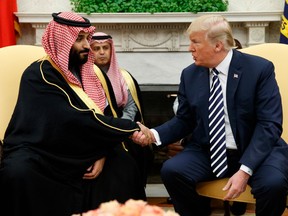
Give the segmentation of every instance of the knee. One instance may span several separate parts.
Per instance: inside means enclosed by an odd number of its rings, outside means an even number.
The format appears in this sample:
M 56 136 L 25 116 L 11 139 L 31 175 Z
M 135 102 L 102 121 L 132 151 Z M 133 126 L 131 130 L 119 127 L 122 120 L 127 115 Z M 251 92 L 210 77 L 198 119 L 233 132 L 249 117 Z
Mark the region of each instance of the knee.
M 22 161 L 20 162 L 12 160 L 9 160 L 5 161 L 4 159 L 3 164 L 3 166 L 1 170 L 1 178 L 4 179 L 9 182 L 17 182 L 19 183 L 24 182 L 27 177 L 31 171 L 28 166 L 27 163 Z
M 175 179 L 176 176 L 179 176 L 179 168 L 174 164 L 176 163 L 173 163 L 172 159 L 168 159 L 168 160 L 164 162 L 160 171 L 161 177 L 163 181 L 163 182 L 167 182 L 168 180 L 170 181 L 174 179 Z
M 270 181 L 269 180 L 266 184 L 267 186 L 267 190 L 270 191 L 271 195 L 271 197 L 274 197 L 281 194 L 286 197 L 287 193 L 287 180 L 286 182 L 285 178 L 279 177 L 280 178 L 275 178 Z
M 273 197 L 284 196 L 286 197 L 288 188 L 288 183 L 286 178 L 282 175 L 268 175 L 260 181 L 255 184 L 255 186 L 252 190 L 252 194 L 253 192 L 257 198 L 257 194 L 261 194 L 265 193 L 269 195 L 269 197 Z
M 183 178 L 183 172 L 184 172 L 182 168 L 183 168 L 183 163 L 182 166 L 179 166 L 179 164 L 171 158 L 171 159 L 166 160 L 163 164 L 161 169 L 160 172 L 161 177 L 164 184 L 177 184 L 178 180 Z

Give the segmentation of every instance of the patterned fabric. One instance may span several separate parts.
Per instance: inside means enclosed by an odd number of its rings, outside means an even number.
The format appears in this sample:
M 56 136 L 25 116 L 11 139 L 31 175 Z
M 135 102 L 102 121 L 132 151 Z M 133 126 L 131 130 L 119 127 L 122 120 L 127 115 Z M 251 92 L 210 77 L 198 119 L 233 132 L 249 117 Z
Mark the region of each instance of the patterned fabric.
M 225 127 L 224 110 L 224 105 L 222 89 L 220 83 L 218 76 L 219 72 L 214 68 L 212 70 L 213 73 L 212 84 L 210 91 L 209 104 L 209 130 L 210 144 L 211 162 L 211 166 L 213 171 L 216 175 L 216 177 L 222 177 L 226 172 L 228 168 L 227 166 L 226 147 Z
M 72 26 L 68 23 L 67 25 L 58 23 L 54 20 L 51 20 L 46 29 L 42 38 L 42 44 L 45 51 L 53 61 L 61 70 L 64 74 L 68 80 L 70 82 L 80 87 L 82 87 L 80 82 L 73 74 L 68 68 L 69 62 L 69 54 L 71 49 L 77 38 L 80 31 L 85 31 L 83 32 L 89 33 L 89 40 L 91 40 L 92 35 L 95 30 L 95 26 L 86 27 Z M 83 89 L 88 96 L 94 101 L 99 108 L 103 111 L 105 107 L 105 101 L 106 103 L 105 95 L 100 82 L 95 74 L 93 68 L 94 56 L 90 51 L 88 61 L 82 66 L 81 71 L 81 77 L 83 84 Z M 58 16 L 67 20 L 76 21 L 86 23 L 87 19 L 86 20 L 82 17 L 74 13 L 70 12 L 61 12 Z
M 128 98 L 127 86 L 119 68 L 117 59 L 116 58 L 116 54 L 113 41 L 112 38 L 103 37 L 103 39 L 96 40 L 92 39 L 91 45 L 95 42 L 100 43 L 108 42 L 111 46 L 111 55 L 110 66 L 108 70 L 107 75 L 108 76 L 113 88 L 114 93 L 116 98 L 118 108 L 119 107 L 123 107 L 126 105 Z M 102 37 L 100 36 L 108 36 L 108 35 L 102 32 L 96 32 L 92 37 L 96 36 L 100 38 Z

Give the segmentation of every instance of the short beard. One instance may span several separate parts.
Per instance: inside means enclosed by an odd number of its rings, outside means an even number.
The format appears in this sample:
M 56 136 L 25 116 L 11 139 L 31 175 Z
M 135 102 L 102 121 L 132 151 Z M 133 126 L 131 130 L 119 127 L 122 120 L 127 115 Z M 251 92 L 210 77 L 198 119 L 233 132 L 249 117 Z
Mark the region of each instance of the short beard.
M 78 52 L 73 52 L 72 48 L 69 55 L 69 69 L 70 67 L 70 66 L 79 67 L 86 63 L 88 60 L 88 55 L 86 55 L 82 58 L 80 57 L 80 53 L 82 52 L 76 53 Z

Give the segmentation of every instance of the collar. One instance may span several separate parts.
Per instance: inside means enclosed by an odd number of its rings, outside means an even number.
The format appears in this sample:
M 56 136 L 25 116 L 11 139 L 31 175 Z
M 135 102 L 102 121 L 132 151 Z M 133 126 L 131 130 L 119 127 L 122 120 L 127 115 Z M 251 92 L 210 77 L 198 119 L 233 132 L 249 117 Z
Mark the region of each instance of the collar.
M 222 61 L 220 64 L 215 67 L 219 72 L 220 73 L 225 74 L 223 75 L 228 75 L 229 67 L 232 59 L 233 53 L 232 49 L 231 49 L 226 56 Z M 212 68 L 210 68 L 209 70 L 211 73 Z

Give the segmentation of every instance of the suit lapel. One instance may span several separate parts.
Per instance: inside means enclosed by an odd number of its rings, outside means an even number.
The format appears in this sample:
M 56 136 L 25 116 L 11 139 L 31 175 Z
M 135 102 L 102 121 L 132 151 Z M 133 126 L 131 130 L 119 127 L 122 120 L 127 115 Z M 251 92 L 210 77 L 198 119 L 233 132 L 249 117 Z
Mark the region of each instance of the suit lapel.
M 207 103 L 206 105 L 208 105 L 206 98 L 209 98 L 209 90 L 210 92 L 209 83 L 209 70 L 208 68 L 205 68 L 201 69 L 201 70 L 199 74 L 199 81 L 197 81 L 199 92 L 199 98 L 206 99 L 203 101 L 206 101 Z
M 235 99 L 235 94 L 239 84 L 241 77 L 242 73 L 241 68 L 241 59 L 240 57 L 241 53 L 236 50 L 233 50 L 233 56 L 230 65 L 228 73 L 227 83 L 226 96 L 227 108 L 229 119 L 234 137 L 236 137 L 236 118 Z
M 209 98 L 210 91 L 209 82 L 209 69 L 203 67 L 199 72 L 199 78 L 196 82 L 197 86 L 197 89 L 199 89 L 198 94 L 199 107 L 203 107 L 205 109 L 198 110 L 203 113 L 201 115 L 201 116 L 205 116 L 205 118 L 203 118 L 204 127 L 208 135 L 209 133 L 209 127 L 208 116 Z M 205 108 L 206 107 L 206 110 Z

